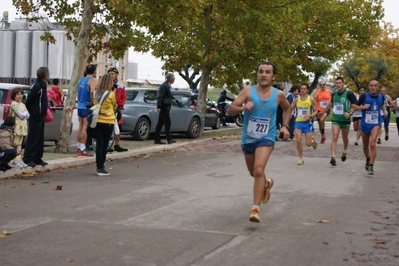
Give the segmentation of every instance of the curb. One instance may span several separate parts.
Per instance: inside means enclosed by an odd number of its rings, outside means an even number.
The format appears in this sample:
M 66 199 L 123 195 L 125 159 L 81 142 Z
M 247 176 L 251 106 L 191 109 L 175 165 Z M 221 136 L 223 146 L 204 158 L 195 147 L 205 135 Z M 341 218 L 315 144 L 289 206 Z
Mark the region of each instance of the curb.
M 23 176 L 29 176 L 43 172 L 48 172 L 52 170 L 59 169 L 66 169 L 72 167 L 86 165 L 90 164 L 94 164 L 96 160 L 95 156 L 91 157 L 82 157 L 75 156 L 62 159 L 48 160 L 48 165 L 44 166 L 37 166 L 33 168 L 32 167 L 22 168 L 21 169 L 15 168 L 10 169 L 4 172 L 0 171 L 0 180 L 14 177 Z M 188 144 L 194 143 L 198 143 L 203 142 L 209 140 L 205 137 L 204 139 L 179 142 L 173 144 L 169 144 L 145 147 L 125 152 L 117 153 L 111 153 L 107 154 L 107 159 L 124 159 L 142 155 L 150 153 L 158 153 L 175 149 Z M 218 137 L 221 138 L 227 138 L 225 137 Z

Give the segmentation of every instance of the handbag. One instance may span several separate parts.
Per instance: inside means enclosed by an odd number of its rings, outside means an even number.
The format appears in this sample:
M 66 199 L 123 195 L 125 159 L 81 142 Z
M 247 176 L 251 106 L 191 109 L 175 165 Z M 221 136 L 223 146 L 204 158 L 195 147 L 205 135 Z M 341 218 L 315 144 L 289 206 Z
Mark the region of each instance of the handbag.
M 100 108 L 104 100 L 108 97 L 109 93 L 109 91 L 105 92 L 107 93 L 103 93 L 102 98 L 101 96 L 100 102 L 92 106 L 91 108 L 87 109 L 87 113 L 88 112 L 86 119 L 87 118 L 88 123 L 91 128 L 95 128 L 97 124 Z
M 54 116 L 53 112 L 49 106 L 48 105 L 44 119 L 46 123 L 52 123 L 54 118 Z

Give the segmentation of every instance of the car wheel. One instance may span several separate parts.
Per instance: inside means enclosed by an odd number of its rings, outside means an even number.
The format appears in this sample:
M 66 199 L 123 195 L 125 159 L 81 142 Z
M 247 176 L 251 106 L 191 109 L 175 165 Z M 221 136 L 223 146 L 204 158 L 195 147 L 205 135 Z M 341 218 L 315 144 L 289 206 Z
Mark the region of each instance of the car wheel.
M 150 123 L 147 119 L 142 117 L 137 121 L 135 129 L 133 133 L 133 138 L 139 140 L 143 141 L 148 139 L 150 134 Z
M 220 129 L 221 121 L 221 119 L 219 115 L 217 118 L 214 126 L 212 126 L 212 129 L 217 130 L 215 129 Z
M 189 138 L 198 138 L 200 134 L 201 126 L 200 121 L 197 117 L 193 117 L 190 122 L 189 127 L 186 133 L 186 136 Z

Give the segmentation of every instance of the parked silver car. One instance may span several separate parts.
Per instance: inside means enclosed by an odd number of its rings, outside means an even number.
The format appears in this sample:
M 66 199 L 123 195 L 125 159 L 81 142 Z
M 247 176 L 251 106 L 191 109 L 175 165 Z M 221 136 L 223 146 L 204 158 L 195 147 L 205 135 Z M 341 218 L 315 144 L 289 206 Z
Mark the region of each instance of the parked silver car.
M 26 85 L 6 83 L 0 83 L 0 120 L 1 124 L 10 113 L 10 106 L 12 101 L 11 98 L 11 93 L 14 88 L 21 88 L 23 92 L 23 100 L 24 104 L 29 92 L 30 86 Z M 47 141 L 54 141 L 55 143 L 58 141 L 61 122 L 63 110 L 57 109 L 53 109 L 54 114 L 54 118 L 52 123 L 45 123 L 44 140 Z M 71 130 L 73 126 L 72 124 Z
M 156 99 L 157 93 L 157 89 L 145 88 L 126 88 L 126 101 L 122 115 L 123 117 L 122 131 L 131 133 L 134 139 L 141 140 L 147 140 L 151 134 L 155 132 L 155 128 L 158 121 L 157 103 Z M 174 98 L 172 103 L 171 114 L 171 119 L 172 123 L 171 128 L 171 133 L 184 133 L 189 138 L 198 138 L 203 130 L 205 122 L 204 121 L 204 117 L 197 111 L 187 107 Z

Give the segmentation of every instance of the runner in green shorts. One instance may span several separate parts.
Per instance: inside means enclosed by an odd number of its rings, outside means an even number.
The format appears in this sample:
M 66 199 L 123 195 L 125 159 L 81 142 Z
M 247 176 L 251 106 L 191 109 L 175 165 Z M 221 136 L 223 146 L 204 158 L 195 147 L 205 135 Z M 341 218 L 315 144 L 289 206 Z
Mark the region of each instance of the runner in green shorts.
M 332 123 L 332 133 L 333 133 L 331 145 L 331 158 L 330 163 L 332 166 L 336 166 L 336 156 L 337 144 L 340 131 L 342 131 L 342 137 L 344 148 L 341 159 L 344 163 L 347 157 L 347 149 L 349 142 L 348 136 L 351 122 L 351 117 L 352 113 L 351 109 L 356 105 L 356 98 L 354 94 L 350 91 L 345 88 L 344 80 L 343 77 L 336 77 L 335 83 L 337 90 L 332 96 L 332 100 L 322 112 L 323 113 L 327 112 L 331 107 L 333 108 Z

